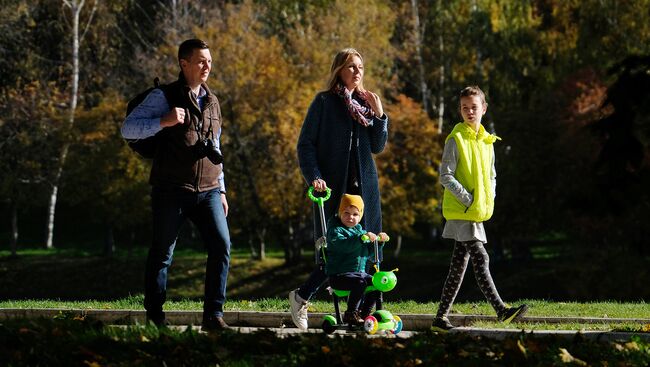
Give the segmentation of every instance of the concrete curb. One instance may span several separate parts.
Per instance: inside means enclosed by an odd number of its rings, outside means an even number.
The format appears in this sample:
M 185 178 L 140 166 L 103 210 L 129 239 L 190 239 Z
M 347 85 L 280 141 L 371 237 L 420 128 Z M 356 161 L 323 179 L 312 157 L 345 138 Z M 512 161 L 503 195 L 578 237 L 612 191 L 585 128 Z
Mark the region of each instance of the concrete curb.
M 78 316 L 96 319 L 108 324 L 124 325 L 135 324 L 144 324 L 146 321 L 145 310 L 115 310 L 93 309 L 20 309 L 0 308 L 0 320 L 19 318 L 26 319 L 43 318 L 52 318 L 62 315 Z M 230 311 L 225 311 L 224 316 L 225 321 L 231 326 L 274 328 L 294 327 L 291 317 L 289 312 Z M 522 323 L 544 323 L 548 324 L 565 323 L 593 324 L 600 323 L 628 323 L 644 325 L 650 324 L 650 319 L 601 318 L 579 317 L 531 317 L 523 317 Z M 398 314 L 403 322 L 403 330 L 414 331 L 422 331 L 430 329 L 434 314 Z M 202 311 L 166 311 L 166 319 L 173 325 L 200 325 L 202 318 Z M 467 327 L 478 321 L 496 321 L 496 316 L 474 315 L 463 315 L 453 314 L 448 317 L 454 325 L 461 327 Z M 325 313 L 309 313 L 309 328 L 320 328 Z M 512 329 L 503 329 L 512 331 Z
M 573 340 L 577 338 L 581 338 L 592 341 L 601 342 L 627 342 L 634 336 L 644 341 L 650 341 L 650 333 L 644 333 L 605 331 L 580 331 L 558 330 L 527 330 L 523 329 L 519 330 L 507 329 L 482 329 L 467 327 L 459 327 L 449 331 L 449 333 L 459 333 L 468 334 L 473 336 L 482 337 L 499 340 L 516 337 L 523 335 L 527 338 L 545 338 L 554 337 L 564 339 Z

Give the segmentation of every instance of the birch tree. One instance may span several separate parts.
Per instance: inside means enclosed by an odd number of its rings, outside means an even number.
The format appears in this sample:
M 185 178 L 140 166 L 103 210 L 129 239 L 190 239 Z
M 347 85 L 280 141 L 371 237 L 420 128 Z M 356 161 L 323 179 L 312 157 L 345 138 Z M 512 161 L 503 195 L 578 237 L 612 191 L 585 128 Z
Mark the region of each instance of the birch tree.
M 428 114 L 429 106 L 429 90 L 426 78 L 424 62 L 422 54 L 423 42 L 425 29 L 425 25 L 420 23 L 420 17 L 419 13 L 418 0 L 411 0 L 411 4 L 414 30 L 414 38 L 416 53 L 416 58 L 418 66 L 418 73 L 422 107 Z
M 74 127 L 75 117 L 78 102 L 79 76 L 79 51 L 80 45 L 91 23 L 98 4 L 99 0 L 95 0 L 81 33 L 80 30 L 81 13 L 86 4 L 86 0 L 62 0 L 62 10 L 69 13 L 69 21 L 71 41 L 71 58 L 70 95 L 67 121 L 65 129 L 69 131 Z M 50 195 L 48 205 L 46 228 L 46 242 L 45 247 L 49 249 L 53 247 L 54 225 L 56 206 L 61 179 L 72 141 L 68 139 L 64 139 L 59 155 L 53 175 L 50 181 Z

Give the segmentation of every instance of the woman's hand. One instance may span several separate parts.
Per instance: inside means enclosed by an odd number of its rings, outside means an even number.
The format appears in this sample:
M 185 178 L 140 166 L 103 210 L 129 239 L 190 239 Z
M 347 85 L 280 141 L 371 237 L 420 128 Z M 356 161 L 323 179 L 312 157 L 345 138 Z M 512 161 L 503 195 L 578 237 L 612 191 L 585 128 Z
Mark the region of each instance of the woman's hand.
M 384 115 L 384 113 L 382 103 L 378 95 L 372 92 L 366 90 L 362 92 L 363 96 L 363 97 L 369 104 L 375 114 L 376 117 L 380 117 Z
M 384 232 L 380 232 L 378 236 L 379 238 L 379 242 L 387 242 L 389 240 L 389 236 Z
M 327 189 L 327 185 L 325 181 L 319 178 L 320 179 L 317 179 L 312 182 L 312 186 L 314 187 L 315 191 L 321 192 L 326 190 Z

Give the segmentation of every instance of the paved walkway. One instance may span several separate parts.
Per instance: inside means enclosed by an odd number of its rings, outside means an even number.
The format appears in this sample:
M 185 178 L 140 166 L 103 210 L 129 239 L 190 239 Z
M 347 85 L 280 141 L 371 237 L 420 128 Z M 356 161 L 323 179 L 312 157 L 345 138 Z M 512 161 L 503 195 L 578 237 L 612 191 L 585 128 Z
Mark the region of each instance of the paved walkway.
M 579 336 L 589 339 L 603 341 L 626 341 L 635 335 L 644 340 L 650 341 L 650 333 L 642 333 L 603 331 L 534 330 L 522 329 L 482 329 L 468 326 L 477 321 L 495 321 L 497 317 L 478 315 L 457 315 L 453 314 L 449 317 L 452 324 L 460 326 L 450 331 L 450 333 L 466 333 L 472 335 L 500 339 L 524 333 L 529 337 L 543 337 L 554 336 L 568 338 Z M 142 324 L 146 322 L 145 312 L 141 310 L 55 309 L 0 309 L 0 320 L 15 318 L 25 318 L 29 319 L 42 317 L 51 318 L 64 313 L 94 318 L 111 325 L 123 325 Z M 226 311 L 224 315 L 225 321 L 236 330 L 246 333 L 263 328 L 270 329 L 281 335 L 290 335 L 304 332 L 294 327 L 289 312 Z M 591 318 L 585 317 L 524 317 L 522 321 L 532 323 L 545 323 L 549 324 L 562 323 L 594 324 L 599 323 L 620 323 L 650 325 L 650 319 Z M 409 337 L 415 333 L 429 329 L 434 315 L 426 314 L 404 314 L 400 316 L 403 322 L 403 331 L 395 337 Z M 166 311 L 167 320 L 176 327 L 184 328 L 188 325 L 201 325 L 202 311 Z M 309 313 L 309 333 L 321 333 L 321 324 L 324 313 Z M 345 334 L 345 331 L 336 331 L 334 335 Z

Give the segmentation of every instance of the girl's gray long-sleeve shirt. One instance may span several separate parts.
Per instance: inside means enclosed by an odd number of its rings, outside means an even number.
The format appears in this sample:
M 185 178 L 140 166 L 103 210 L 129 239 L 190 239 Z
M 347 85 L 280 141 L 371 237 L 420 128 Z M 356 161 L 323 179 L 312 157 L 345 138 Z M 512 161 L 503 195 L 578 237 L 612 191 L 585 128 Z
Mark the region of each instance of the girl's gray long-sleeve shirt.
M 468 207 L 472 204 L 473 200 L 472 194 L 467 191 L 465 187 L 456 179 L 455 174 L 459 154 L 455 139 L 449 139 L 445 144 L 443 152 L 440 170 L 440 181 L 443 187 L 448 190 L 462 203 Z M 486 233 L 482 222 L 475 222 L 464 220 L 447 220 L 443 232 L 442 237 L 452 239 L 459 242 L 474 241 L 480 241 L 487 244 Z M 493 152 L 490 175 L 490 179 L 493 194 L 496 195 L 496 173 L 494 156 Z

